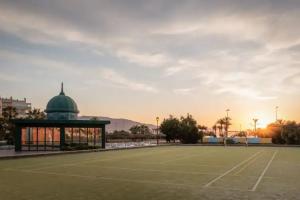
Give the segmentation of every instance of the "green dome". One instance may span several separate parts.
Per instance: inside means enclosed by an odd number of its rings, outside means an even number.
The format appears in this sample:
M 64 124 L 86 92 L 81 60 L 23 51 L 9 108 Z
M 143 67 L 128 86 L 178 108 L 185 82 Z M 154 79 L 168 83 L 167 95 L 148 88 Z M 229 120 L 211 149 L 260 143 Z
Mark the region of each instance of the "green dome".
M 57 112 L 66 112 L 79 113 L 77 106 L 74 100 L 68 96 L 63 95 L 65 94 L 61 94 L 54 97 L 48 102 L 46 110 L 46 113 Z
M 65 95 L 63 89 L 63 83 L 62 86 L 60 94 L 52 98 L 48 103 L 45 111 L 47 114 L 47 118 L 50 119 L 76 119 L 79 112 L 76 102 L 70 97 Z

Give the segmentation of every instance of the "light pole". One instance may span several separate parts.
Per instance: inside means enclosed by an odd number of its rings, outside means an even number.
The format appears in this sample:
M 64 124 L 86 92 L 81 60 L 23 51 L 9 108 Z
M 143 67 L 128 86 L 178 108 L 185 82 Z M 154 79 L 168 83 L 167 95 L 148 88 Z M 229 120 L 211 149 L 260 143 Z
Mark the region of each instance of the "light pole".
M 159 129 L 158 131 L 159 128 L 158 127 L 159 117 L 156 117 L 157 127 L 156 132 L 157 130 L 157 146 L 159 143 Z
M 228 136 L 228 131 L 229 121 L 229 117 L 228 112 L 229 114 L 230 109 L 226 109 L 226 139 Z
M 242 132 L 242 124 L 240 124 L 240 135 Z
M 275 120 L 276 124 L 278 121 L 278 108 L 280 107 L 276 106 L 275 109 L 275 118 L 276 122 Z
M 226 115 L 228 119 L 228 113 L 230 110 L 231 109 L 226 109 Z
M 256 118 L 253 119 L 254 123 L 254 132 L 256 132 L 256 127 L 258 119 Z

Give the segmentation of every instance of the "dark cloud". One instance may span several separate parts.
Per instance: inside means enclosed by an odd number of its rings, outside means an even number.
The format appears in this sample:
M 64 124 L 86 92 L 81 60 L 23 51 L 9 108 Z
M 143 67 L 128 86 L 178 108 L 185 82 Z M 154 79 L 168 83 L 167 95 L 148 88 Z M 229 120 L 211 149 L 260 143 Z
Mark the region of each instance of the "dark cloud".
M 283 79 L 299 71 L 295 64 L 295 58 L 290 53 L 299 51 L 298 43 L 300 42 L 300 29 L 298 25 L 300 1 L 258 0 L 226 0 L 222 1 L 212 0 L 200 1 L 196 0 L 184 1 L 180 0 L 156 1 L 124 0 L 115 1 L 111 0 L 100 1 L 96 0 L 85 2 L 78 0 L 29 1 L 19 0 L 9 0 L 0 2 L 0 21 L 2 25 L 0 29 L 3 33 L 17 37 L 29 43 L 40 44 L 53 48 L 70 48 L 87 49 L 87 52 L 100 56 L 104 63 L 121 63 L 121 65 L 130 65 L 133 69 L 119 67 L 118 70 L 128 70 L 132 72 L 135 67 L 147 67 L 150 73 L 154 73 L 152 68 L 158 69 L 162 77 L 168 77 L 182 80 L 181 84 L 186 84 L 188 79 L 196 79 L 201 77 L 201 84 L 211 85 L 219 91 L 230 91 L 235 90 L 235 94 L 246 95 L 248 90 L 253 97 L 262 97 L 261 93 L 277 91 L 270 82 L 286 83 Z M 175 91 L 194 91 L 194 87 L 188 85 Z M 289 84 L 284 84 L 282 88 L 289 88 Z M 177 75 L 184 75 L 185 80 Z M 100 60 L 95 58 L 93 64 Z M 110 72 L 117 77 L 116 72 Z M 268 80 L 264 80 L 268 73 Z M 203 71 L 207 74 L 203 77 Z M 282 75 L 277 81 L 278 75 Z M 286 71 L 282 68 L 291 69 Z M 166 85 L 163 80 L 159 80 Z

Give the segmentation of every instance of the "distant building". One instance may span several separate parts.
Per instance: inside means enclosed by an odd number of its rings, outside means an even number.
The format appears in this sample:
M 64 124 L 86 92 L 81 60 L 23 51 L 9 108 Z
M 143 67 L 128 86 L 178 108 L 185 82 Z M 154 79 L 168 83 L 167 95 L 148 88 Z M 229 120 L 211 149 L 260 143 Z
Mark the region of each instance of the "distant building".
M 24 117 L 26 116 L 26 112 L 31 110 L 31 103 L 26 102 L 26 98 L 23 99 L 25 100 L 13 99 L 12 97 L 8 98 L 1 98 L 0 96 L 0 116 L 2 116 L 3 109 L 7 108 L 8 107 L 12 107 L 16 108 L 17 114 L 18 112 L 18 117 Z

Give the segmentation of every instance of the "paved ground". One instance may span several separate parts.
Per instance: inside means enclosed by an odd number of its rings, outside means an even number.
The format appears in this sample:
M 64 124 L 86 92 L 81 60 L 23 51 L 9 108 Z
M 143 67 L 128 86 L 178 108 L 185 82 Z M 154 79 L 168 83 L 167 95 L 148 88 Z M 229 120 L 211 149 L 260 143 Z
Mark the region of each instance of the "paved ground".
M 29 151 L 15 152 L 14 148 L 9 150 L 0 150 L 0 158 L 6 157 L 4 158 L 11 157 L 20 157 L 24 156 L 25 157 L 29 155 L 40 155 L 51 154 L 58 153 L 58 154 L 62 152 L 56 151 Z
M 299 199 L 300 195 L 300 148 L 248 147 L 236 147 L 173 146 L 167 147 L 148 148 L 127 150 L 99 152 L 83 154 L 62 155 L 58 156 L 28 158 L 13 160 L 0 160 L 0 199 L 10 200 L 19 199 L 35 200 L 40 199 L 70 199 L 74 200 L 81 199 L 161 199 L 165 200 L 170 199 Z

